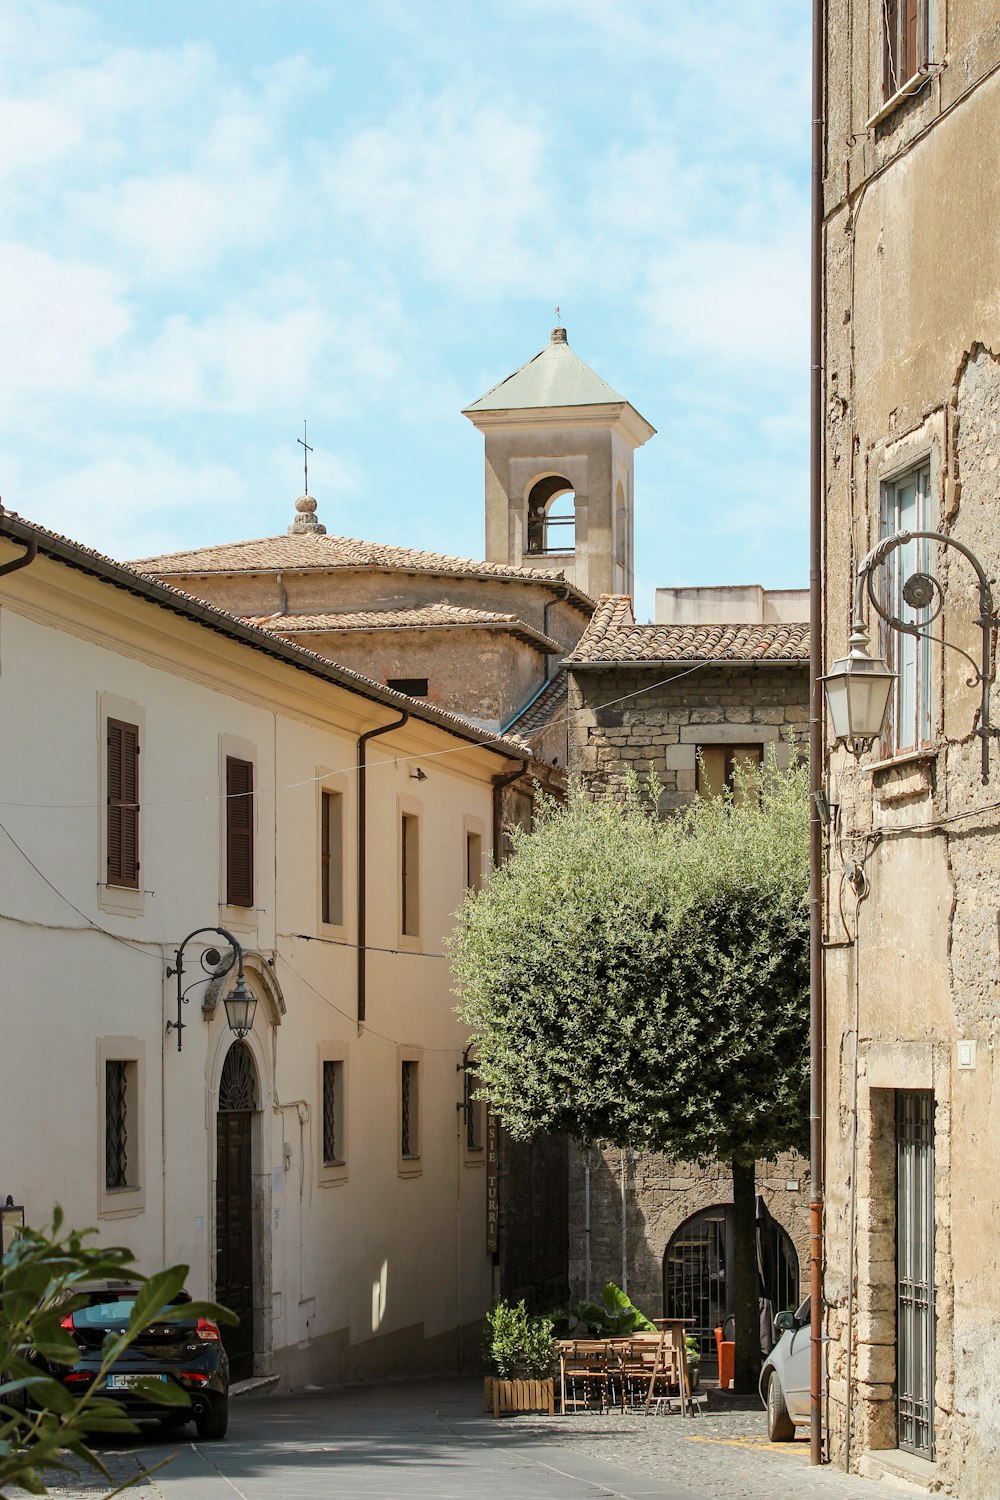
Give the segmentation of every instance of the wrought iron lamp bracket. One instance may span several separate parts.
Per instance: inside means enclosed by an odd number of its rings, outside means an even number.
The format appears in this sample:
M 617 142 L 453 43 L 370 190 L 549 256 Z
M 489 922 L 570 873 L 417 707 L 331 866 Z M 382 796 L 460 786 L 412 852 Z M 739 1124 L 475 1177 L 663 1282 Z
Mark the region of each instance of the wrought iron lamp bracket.
M 874 610 L 889 628 L 899 633 L 933 641 L 956 652 L 969 662 L 974 674 L 968 681 L 968 686 L 981 686 L 980 722 L 973 732 L 982 742 L 982 784 L 989 782 L 989 738 L 1000 736 L 1000 729 L 992 725 L 990 715 L 991 666 L 996 634 L 1000 622 L 994 602 L 991 584 L 979 560 L 969 548 L 955 538 L 936 531 L 914 530 L 898 532 L 879 541 L 859 564 L 855 602 L 855 620 L 861 619 L 863 591 Z M 958 551 L 971 565 L 976 575 L 979 589 L 979 615 L 977 621 L 982 637 L 981 660 L 978 664 L 968 652 L 941 636 L 930 634 L 926 627 L 943 614 L 945 605 L 944 591 L 938 579 L 929 573 L 916 571 L 905 582 L 902 589 L 903 599 L 915 610 L 931 610 L 920 626 L 892 614 L 879 599 L 876 587 L 876 572 L 896 550 L 912 540 L 929 540 Z
M 168 977 L 176 977 L 177 1019 L 166 1021 L 166 1032 L 177 1031 L 177 1051 L 182 1051 L 182 1033 L 187 1024 L 182 1019 L 182 1007 L 187 1004 L 189 991 L 198 985 L 210 982 L 230 972 L 234 964 L 238 964 L 237 984 L 242 984 L 244 977 L 243 949 L 237 938 L 226 929 L 219 927 L 203 927 L 188 934 L 176 951 L 174 965 L 168 965 L 166 971 Z M 196 979 L 186 987 L 183 983 L 184 969 L 183 956 L 188 943 L 193 939 L 205 933 L 216 933 L 225 939 L 231 950 L 229 954 L 224 954 L 214 947 L 205 948 L 199 956 L 199 962 L 206 975 L 206 979 Z

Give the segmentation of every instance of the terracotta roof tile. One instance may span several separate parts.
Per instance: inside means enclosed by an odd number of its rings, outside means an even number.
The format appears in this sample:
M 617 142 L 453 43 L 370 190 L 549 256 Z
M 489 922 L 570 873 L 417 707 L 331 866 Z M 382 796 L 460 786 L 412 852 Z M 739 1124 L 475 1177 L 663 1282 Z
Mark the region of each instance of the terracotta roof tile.
M 550 680 L 524 710 L 505 727 L 505 734 L 515 733 L 518 737 L 529 737 L 555 719 L 566 717 L 568 701 L 568 674 L 565 667 L 560 667 Z
M 297 534 L 223 544 L 131 561 L 131 567 L 152 576 L 183 575 L 264 571 L 325 571 L 361 568 L 546 583 L 568 591 L 571 601 L 590 610 L 594 602 L 557 570 L 514 566 L 323 534 Z
M 809 623 L 668 625 L 635 624 L 629 597 L 608 595 L 601 598 L 587 631 L 566 659 L 572 667 L 627 662 L 709 661 L 807 663 L 809 651 Z
M 301 615 L 272 615 L 264 617 L 248 617 L 248 623 L 283 636 L 294 637 L 308 634 L 342 632 L 366 632 L 375 630 L 485 628 L 507 631 L 549 654 L 562 653 L 559 643 L 524 622 L 515 614 L 486 611 L 457 606 L 442 602 L 411 609 L 393 609 Z

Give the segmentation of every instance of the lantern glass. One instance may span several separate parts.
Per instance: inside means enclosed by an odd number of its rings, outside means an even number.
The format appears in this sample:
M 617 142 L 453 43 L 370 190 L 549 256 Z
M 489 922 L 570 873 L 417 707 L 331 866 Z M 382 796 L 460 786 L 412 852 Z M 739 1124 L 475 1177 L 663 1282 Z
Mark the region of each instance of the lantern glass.
M 247 991 L 242 974 L 233 989 L 225 998 L 224 1002 L 229 1028 L 238 1039 L 244 1037 L 252 1030 L 257 1001 L 252 991 Z
M 856 645 L 848 656 L 835 662 L 823 681 L 835 739 L 852 747 L 865 748 L 882 733 L 887 715 L 890 694 L 897 675 L 890 670 L 882 658 L 872 659 L 862 646 Z

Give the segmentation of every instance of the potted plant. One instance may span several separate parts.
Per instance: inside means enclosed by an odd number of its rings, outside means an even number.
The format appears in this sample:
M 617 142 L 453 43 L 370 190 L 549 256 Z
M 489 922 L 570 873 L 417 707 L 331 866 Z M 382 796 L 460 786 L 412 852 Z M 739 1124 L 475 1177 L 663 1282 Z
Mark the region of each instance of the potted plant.
M 550 1415 L 554 1412 L 554 1391 L 553 1368 L 556 1355 L 551 1318 L 528 1316 L 523 1298 L 516 1306 L 501 1300 L 487 1313 L 483 1335 L 483 1348 L 487 1371 L 484 1398 L 485 1410 L 496 1416 L 510 1413 L 542 1411 Z
M 685 1336 L 686 1357 L 688 1369 L 690 1389 L 693 1391 L 698 1389 L 699 1379 L 699 1365 L 702 1355 L 699 1343 L 696 1337 L 690 1333 Z

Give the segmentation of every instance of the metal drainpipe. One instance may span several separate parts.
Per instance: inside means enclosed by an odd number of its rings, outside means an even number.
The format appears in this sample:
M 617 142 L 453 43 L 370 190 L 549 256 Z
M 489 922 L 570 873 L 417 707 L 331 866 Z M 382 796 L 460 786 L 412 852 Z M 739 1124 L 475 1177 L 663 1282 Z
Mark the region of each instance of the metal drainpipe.
M 493 797 L 492 804 L 492 816 L 493 864 L 498 867 L 501 862 L 500 855 L 502 832 L 502 790 L 525 773 L 528 764 L 527 760 L 522 760 L 514 771 L 492 778 Z
M 591 1142 L 584 1142 L 584 1234 L 585 1256 L 584 1297 L 589 1302 L 591 1294 Z
M 811 1307 L 810 1416 L 810 1463 L 817 1466 L 823 1462 L 822 1438 L 823 1228 L 824 1186 L 824 1021 L 822 925 L 822 830 L 816 795 L 823 788 L 822 589 L 823 360 L 824 76 L 824 0 L 812 0 L 812 120 L 810 368 L 810 767 L 809 865 L 810 869 L 810 1283 Z
M 565 601 L 569 596 L 569 589 L 564 587 L 551 597 L 543 606 L 543 635 L 549 636 L 548 619 L 549 611 L 556 603 Z M 550 657 L 546 653 L 545 660 L 545 681 L 550 680 Z
M 37 539 L 33 537 L 25 543 L 27 550 L 22 556 L 0 566 L 0 577 L 7 575 L 27 566 L 35 559 L 37 552 Z M 3 508 L 0 504 L 0 534 L 2 534 Z
M 369 740 L 405 726 L 410 716 L 410 710 L 403 710 L 399 718 L 385 725 L 362 733 L 357 740 L 357 1006 L 357 1023 L 360 1031 L 366 1018 L 366 950 L 367 928 L 366 893 L 366 751 Z
M 627 1209 L 627 1185 L 629 1156 L 627 1150 L 623 1149 L 620 1152 L 620 1171 L 621 1255 L 621 1290 L 628 1295 L 628 1270 Z

